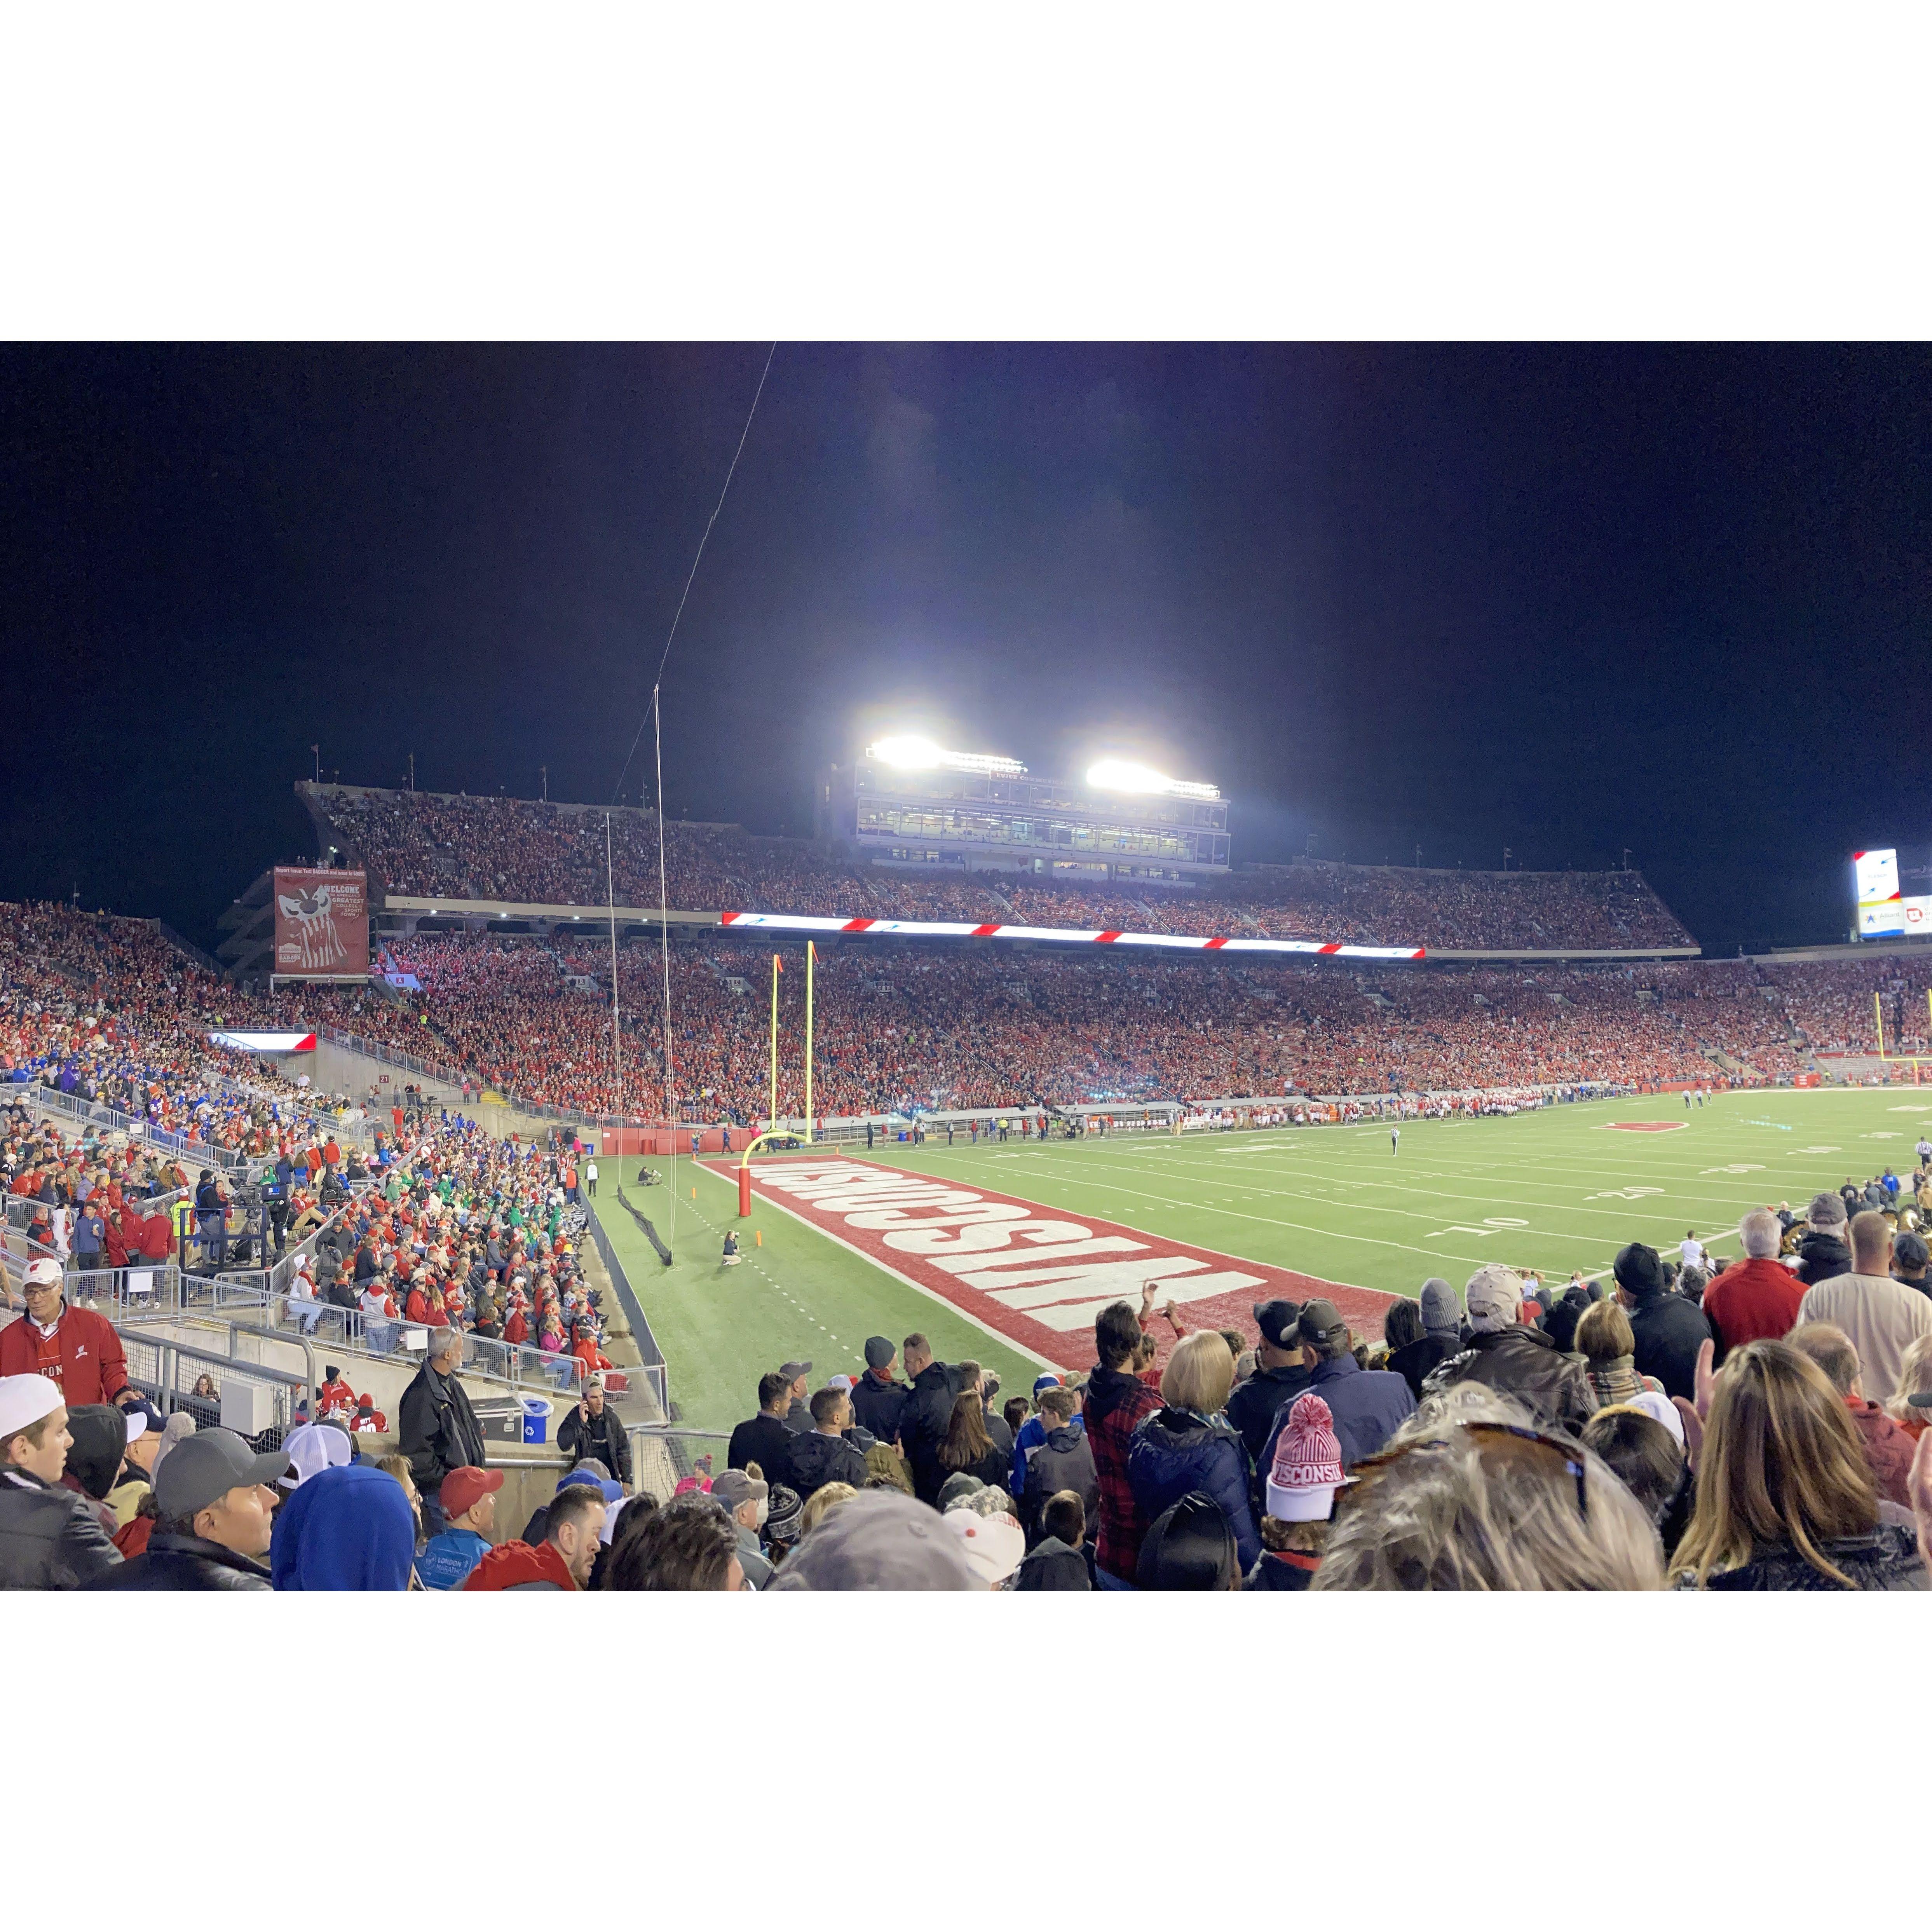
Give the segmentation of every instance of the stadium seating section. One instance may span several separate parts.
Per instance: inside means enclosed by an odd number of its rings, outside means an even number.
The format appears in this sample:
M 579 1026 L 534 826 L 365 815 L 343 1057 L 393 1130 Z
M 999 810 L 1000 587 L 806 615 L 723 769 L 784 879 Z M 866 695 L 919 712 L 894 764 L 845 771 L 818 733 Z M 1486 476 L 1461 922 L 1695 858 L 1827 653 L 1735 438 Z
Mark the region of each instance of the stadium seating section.
M 1090 890 L 990 872 L 931 875 L 837 861 L 806 842 L 752 837 L 736 827 L 672 823 L 665 826 L 666 898 L 672 910 L 790 912 L 834 916 L 981 921 L 1470 950 L 1636 949 L 1693 946 L 1696 942 L 1636 873 L 1456 873 L 1316 863 L 1249 868 L 1198 891 L 1098 885 Z M 657 904 L 660 892 L 657 823 L 652 814 L 629 808 L 612 814 L 611 870 L 607 879 L 604 813 L 532 801 L 308 787 L 344 850 L 368 872 L 374 893 L 563 905 Z

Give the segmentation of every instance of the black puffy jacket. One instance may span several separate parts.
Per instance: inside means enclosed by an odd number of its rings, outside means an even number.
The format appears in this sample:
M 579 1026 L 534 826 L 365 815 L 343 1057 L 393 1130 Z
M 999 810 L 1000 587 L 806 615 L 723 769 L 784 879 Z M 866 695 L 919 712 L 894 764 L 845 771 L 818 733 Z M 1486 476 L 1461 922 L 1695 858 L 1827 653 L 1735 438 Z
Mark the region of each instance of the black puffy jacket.
M 90 1498 L 73 1490 L 48 1483 L 16 1466 L 0 1475 L 0 1589 L 69 1589 L 86 1586 L 98 1576 L 122 1567 L 122 1557 L 106 1533 Z
M 1262 1548 L 1250 1505 L 1251 1468 L 1241 1438 L 1222 1419 L 1204 1418 L 1190 1411 L 1164 1406 L 1137 1425 L 1130 1445 L 1126 1474 L 1136 1502 L 1150 1522 L 1192 1492 L 1203 1492 L 1221 1508 L 1236 1538 L 1240 1568 L 1244 1574 L 1259 1557 Z
M 1807 1287 L 1852 1270 L 1850 1250 L 1844 1240 L 1812 1230 L 1801 1235 L 1796 1245 L 1798 1264 L 1796 1271 L 1798 1280 Z
M 791 1438 L 785 1480 L 803 1501 L 828 1483 L 842 1482 L 862 1489 L 869 1472 L 863 1453 L 842 1436 L 826 1435 L 814 1430 Z
M 588 1456 L 603 1462 L 613 1478 L 628 1488 L 632 1479 L 632 1457 L 628 1433 L 607 1402 L 600 1417 L 592 1418 L 584 1416 L 581 1404 L 571 1406 L 559 1428 L 556 1439 L 559 1450 L 569 1459 L 572 1468 Z
M 1862 1591 L 1924 1591 L 1931 1587 L 1912 1531 L 1882 1525 L 1869 1535 L 1829 1540 L 1820 1545 L 1820 1552 Z M 1712 1591 L 1757 1592 L 1840 1591 L 1844 1588 L 1814 1567 L 1792 1544 L 1758 1546 L 1749 1562 L 1736 1570 L 1711 1574 L 1705 1587 Z M 1677 1588 L 1695 1587 L 1688 1571 L 1674 1580 Z
M 150 1538 L 146 1552 L 86 1585 L 89 1589 L 164 1592 L 224 1591 L 268 1591 L 273 1588 L 270 1572 L 266 1567 L 220 1544 L 196 1536 L 157 1531 Z

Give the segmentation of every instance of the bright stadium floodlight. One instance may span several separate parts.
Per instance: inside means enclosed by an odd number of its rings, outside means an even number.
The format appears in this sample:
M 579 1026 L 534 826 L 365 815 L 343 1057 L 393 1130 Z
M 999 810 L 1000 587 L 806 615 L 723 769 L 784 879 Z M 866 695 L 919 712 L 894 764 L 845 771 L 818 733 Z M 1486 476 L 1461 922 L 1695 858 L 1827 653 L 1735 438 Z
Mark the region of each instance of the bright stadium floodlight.
M 901 770 L 926 770 L 946 768 L 988 776 L 1016 776 L 1024 774 L 1027 767 L 1019 761 L 1002 755 L 952 752 L 941 748 L 925 736 L 901 734 L 878 740 L 866 748 L 866 757 Z
M 868 748 L 868 756 L 899 769 L 929 770 L 938 767 L 943 755 L 939 747 L 928 739 L 914 736 L 896 736 L 880 740 Z
M 1149 766 L 1132 760 L 1106 758 L 1088 767 L 1085 782 L 1094 789 L 1147 794 L 1157 793 L 1186 798 L 1217 801 L 1222 795 L 1213 784 L 1172 779 Z

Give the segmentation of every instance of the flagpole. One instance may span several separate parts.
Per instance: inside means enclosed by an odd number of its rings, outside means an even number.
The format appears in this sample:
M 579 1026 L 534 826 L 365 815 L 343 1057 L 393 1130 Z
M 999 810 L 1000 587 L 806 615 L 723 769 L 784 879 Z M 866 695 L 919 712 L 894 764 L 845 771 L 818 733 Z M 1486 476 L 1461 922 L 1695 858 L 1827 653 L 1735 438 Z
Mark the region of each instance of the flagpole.
M 607 858 L 607 906 L 610 933 L 613 1042 L 613 1107 L 618 1118 L 619 1130 L 616 1140 L 616 1154 L 621 1157 L 624 1107 L 622 1086 L 621 1036 L 619 997 L 619 964 L 614 905 L 614 890 L 610 814 L 606 811 Z
M 776 1131 L 778 1010 L 778 977 L 781 969 L 780 956 L 776 951 L 772 956 L 772 966 L 770 1018 L 770 1096 L 768 1114 L 768 1130 Z
M 1874 997 L 1879 1057 L 1882 1060 L 1885 1054 L 1883 1034 L 1881 996 L 1875 992 Z
M 806 1008 L 805 1093 L 806 1139 L 809 1144 L 813 1138 L 812 1080 L 813 1077 L 813 1004 L 815 945 L 808 939 Z

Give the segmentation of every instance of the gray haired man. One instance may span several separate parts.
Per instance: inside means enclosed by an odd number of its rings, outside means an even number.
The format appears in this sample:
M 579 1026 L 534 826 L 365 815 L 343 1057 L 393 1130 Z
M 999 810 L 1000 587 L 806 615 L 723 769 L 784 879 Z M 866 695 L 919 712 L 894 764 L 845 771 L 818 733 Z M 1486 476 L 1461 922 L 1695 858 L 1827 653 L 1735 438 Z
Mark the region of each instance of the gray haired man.
M 710 1495 L 729 1512 L 737 1539 L 737 1553 L 747 1588 L 763 1589 L 774 1573 L 774 1566 L 764 1552 L 759 1532 L 769 1516 L 769 1484 L 740 1470 L 729 1470 L 713 1479 Z

